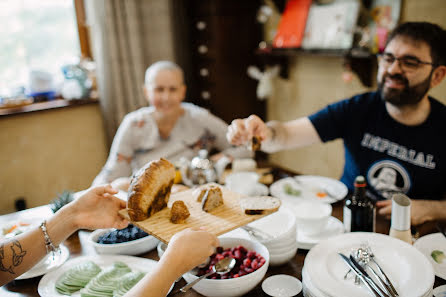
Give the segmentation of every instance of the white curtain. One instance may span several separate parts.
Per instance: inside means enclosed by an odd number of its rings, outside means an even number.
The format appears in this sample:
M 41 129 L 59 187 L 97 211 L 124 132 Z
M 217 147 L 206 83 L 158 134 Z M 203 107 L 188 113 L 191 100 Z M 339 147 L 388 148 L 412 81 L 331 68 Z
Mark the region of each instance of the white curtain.
M 97 79 L 100 102 L 103 114 L 107 137 L 110 144 L 123 117 L 129 112 L 147 105 L 142 89 L 145 69 L 154 62 L 160 60 L 175 60 L 171 1 L 161 0 L 84 0 L 87 14 L 87 22 L 89 26 L 92 48 L 97 67 Z

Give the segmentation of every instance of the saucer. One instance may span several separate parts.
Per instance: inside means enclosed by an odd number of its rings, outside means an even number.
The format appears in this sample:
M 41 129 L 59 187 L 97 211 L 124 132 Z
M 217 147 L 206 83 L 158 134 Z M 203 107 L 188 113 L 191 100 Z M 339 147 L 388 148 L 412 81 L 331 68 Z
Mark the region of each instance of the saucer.
M 328 221 L 326 226 L 321 233 L 313 234 L 309 235 L 299 230 L 299 226 L 297 226 L 297 241 L 299 249 L 303 249 L 308 250 L 321 241 L 333 236 L 341 234 L 345 232 L 344 226 L 342 222 L 338 219 L 332 216 L 331 216 Z
M 275 275 L 266 278 L 262 283 L 262 289 L 268 296 L 281 297 L 291 297 L 297 295 L 301 292 L 302 288 L 302 282 L 298 279 L 292 276 L 283 274 Z

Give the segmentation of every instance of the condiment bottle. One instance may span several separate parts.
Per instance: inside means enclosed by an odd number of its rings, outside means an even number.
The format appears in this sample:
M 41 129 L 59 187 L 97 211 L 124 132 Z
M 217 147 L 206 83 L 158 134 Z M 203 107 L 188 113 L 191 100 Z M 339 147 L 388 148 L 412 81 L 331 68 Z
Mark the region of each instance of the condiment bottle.
M 390 229 L 389 236 L 402 240 L 410 244 L 412 244 L 411 226 L 410 217 L 411 201 L 406 195 L 399 193 L 393 195 L 392 200 L 391 228 Z
M 352 196 L 345 201 L 343 212 L 343 218 L 344 226 L 347 232 L 363 231 L 364 232 L 375 232 L 375 225 L 376 211 L 374 203 L 371 200 L 366 194 L 366 182 L 364 176 L 357 176 L 354 183 L 354 192 Z

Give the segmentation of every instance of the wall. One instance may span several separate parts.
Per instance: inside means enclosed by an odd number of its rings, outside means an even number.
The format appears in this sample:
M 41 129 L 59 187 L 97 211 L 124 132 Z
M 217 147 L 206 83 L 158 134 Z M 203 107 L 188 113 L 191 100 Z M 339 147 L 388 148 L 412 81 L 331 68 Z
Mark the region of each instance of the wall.
M 341 77 L 343 58 L 312 56 L 298 56 L 291 59 L 289 80 L 276 79 L 274 86 L 274 94 L 268 101 L 268 111 L 267 118 L 284 121 L 307 115 L 314 112 L 328 104 L 368 90 L 356 79 L 350 84 L 344 84 Z M 270 156 L 270 160 L 282 166 L 304 174 L 314 174 L 337 178 L 341 176 L 344 162 L 342 141 L 338 140 L 325 144 L 320 144 L 301 149 L 281 152 Z M 415 0 L 403 0 L 403 5 L 401 13 L 401 21 L 430 21 L 446 28 L 446 1 L 442 0 L 419 1 Z M 429 93 L 446 104 L 446 80 Z
M 78 191 L 88 187 L 105 162 L 108 153 L 106 145 L 102 119 L 98 104 L 89 104 L 58 109 L 4 117 L 0 117 L 0 197 L 0 215 L 14 211 L 14 200 L 18 197 L 25 197 L 28 207 L 32 207 L 46 204 L 64 190 Z

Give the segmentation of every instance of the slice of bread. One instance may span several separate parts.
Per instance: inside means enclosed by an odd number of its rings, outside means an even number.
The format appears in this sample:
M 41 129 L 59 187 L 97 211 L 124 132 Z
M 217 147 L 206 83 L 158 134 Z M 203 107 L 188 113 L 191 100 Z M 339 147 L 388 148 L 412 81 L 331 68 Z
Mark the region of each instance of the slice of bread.
M 217 186 L 211 186 L 205 190 L 205 194 L 202 197 L 202 210 L 208 212 L 209 212 L 218 207 L 224 204 L 223 199 L 223 194 L 221 189 Z
M 194 190 L 192 194 L 195 198 L 196 201 L 201 203 L 203 198 L 208 190 L 216 188 L 218 189 L 213 191 L 221 192 L 221 189 L 216 185 L 205 185 L 207 186 L 203 186 Z
M 152 161 L 142 168 L 133 176 L 129 190 L 129 195 L 127 203 L 128 213 L 132 221 L 141 221 L 146 219 L 155 213 L 166 207 L 169 198 L 175 175 L 175 167 L 168 161 L 162 158 L 161 159 Z
M 272 213 L 278 210 L 281 205 L 281 201 L 279 198 L 268 196 L 260 196 L 258 197 L 245 197 L 240 199 L 240 204 L 245 214 L 249 215 L 268 214 Z
M 180 224 L 185 222 L 186 220 L 190 215 L 190 213 L 185 203 L 181 200 L 177 200 L 172 204 L 171 211 L 170 221 L 175 224 Z

